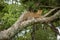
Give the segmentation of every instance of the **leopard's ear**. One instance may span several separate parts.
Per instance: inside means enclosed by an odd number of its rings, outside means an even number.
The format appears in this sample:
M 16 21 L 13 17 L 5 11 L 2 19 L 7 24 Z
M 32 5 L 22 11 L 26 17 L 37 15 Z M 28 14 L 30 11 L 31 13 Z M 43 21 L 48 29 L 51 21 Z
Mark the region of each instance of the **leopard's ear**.
M 42 14 L 42 10 L 38 10 L 37 13 L 37 14 L 41 15 Z

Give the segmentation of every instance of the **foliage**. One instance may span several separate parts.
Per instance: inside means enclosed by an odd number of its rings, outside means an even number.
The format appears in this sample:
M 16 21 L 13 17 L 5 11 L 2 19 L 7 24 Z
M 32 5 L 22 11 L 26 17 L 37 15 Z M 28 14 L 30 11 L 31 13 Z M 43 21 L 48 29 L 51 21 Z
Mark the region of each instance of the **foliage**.
M 2 25 L 0 25 L 0 31 L 8 28 L 15 23 L 16 20 L 18 19 L 18 18 L 21 15 L 21 12 L 23 12 L 24 9 L 29 9 L 29 7 L 33 8 L 33 9 L 39 9 L 41 5 L 46 5 L 46 6 L 56 6 L 57 4 L 59 4 L 59 0 L 56 1 L 56 0 L 20 0 L 21 3 L 21 5 L 16 5 L 16 4 L 7 4 L 7 3 L 4 3 L 4 1 L 3 0 L 0 0 L 0 21 L 2 23 Z M 40 24 L 36 26 L 39 28 L 39 30 L 37 30 L 35 35 L 36 38 L 36 40 L 56 40 L 56 36 L 55 36 L 55 33 L 46 25 L 47 29 L 44 30 Z M 23 36 L 18 36 L 18 37 L 16 37 L 16 39 L 13 40 L 31 40 L 31 31 L 26 33 L 26 34 L 23 35 Z M 41 8 L 43 10 L 43 14 L 42 15 L 43 15 L 48 12 L 50 9 Z M 53 22 L 54 25 L 56 26 L 60 26 L 60 23 L 59 22 L 60 22 L 60 20 L 56 22 Z M 37 7 L 36 4 L 40 4 Z M 28 28 L 29 30 L 31 30 L 31 28 Z M 30 25 L 29 27 L 31 27 Z M 56 21 L 56 20 L 55 21 Z M 59 24 L 58 24 L 59 23 Z M 39 26 L 39 27 L 38 26 Z M 45 26 L 44 26 L 45 27 Z M 47 36 L 48 35 L 48 36 Z
M 1 15 L 0 17 L 2 18 L 0 19 L 2 23 L 3 21 L 3 25 L 0 26 L 0 28 L 1 30 L 9 28 L 18 18 L 23 10 L 24 9 L 23 6 L 17 6 L 13 4 L 9 5 L 8 5 L 2 10 Z
M 29 8 L 30 7 L 35 10 L 37 7 L 39 10 L 39 7 L 44 5 L 45 6 L 56 6 L 60 3 L 57 2 L 60 0 L 20 0 L 21 4 L 27 8 L 28 10 Z
M 35 35 L 36 39 L 37 40 L 56 40 L 56 35 L 55 37 L 54 31 L 53 33 L 49 27 L 45 30 L 44 31 L 41 27 L 37 32 L 36 30 L 36 37 Z M 37 35 L 38 35 L 38 36 L 37 37 Z

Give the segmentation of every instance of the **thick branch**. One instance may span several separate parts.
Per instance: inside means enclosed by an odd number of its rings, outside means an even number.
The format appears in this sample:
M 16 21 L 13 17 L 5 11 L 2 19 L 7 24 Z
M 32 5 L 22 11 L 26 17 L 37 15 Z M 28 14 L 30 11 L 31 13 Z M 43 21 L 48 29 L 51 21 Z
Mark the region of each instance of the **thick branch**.
M 9 39 L 14 36 L 14 35 L 20 31 L 25 27 L 28 25 L 31 25 L 35 23 L 36 22 L 45 23 L 43 22 L 48 22 L 48 23 L 52 21 L 53 21 L 59 17 L 56 16 L 60 16 L 60 10 L 52 16 L 50 17 L 40 18 L 28 20 L 21 22 L 20 18 L 21 20 L 21 16 L 17 21 L 18 22 L 14 22 L 16 23 L 14 24 L 9 28 L 6 30 L 0 32 L 0 40 L 2 39 L 6 40 L 4 39 Z

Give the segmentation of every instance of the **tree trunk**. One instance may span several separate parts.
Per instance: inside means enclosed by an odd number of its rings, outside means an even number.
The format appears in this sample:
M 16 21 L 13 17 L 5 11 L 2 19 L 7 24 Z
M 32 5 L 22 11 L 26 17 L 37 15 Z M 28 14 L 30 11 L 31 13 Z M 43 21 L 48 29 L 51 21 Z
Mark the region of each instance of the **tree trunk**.
M 37 25 L 35 23 L 32 27 L 31 38 L 33 40 L 35 40 L 35 33 Z

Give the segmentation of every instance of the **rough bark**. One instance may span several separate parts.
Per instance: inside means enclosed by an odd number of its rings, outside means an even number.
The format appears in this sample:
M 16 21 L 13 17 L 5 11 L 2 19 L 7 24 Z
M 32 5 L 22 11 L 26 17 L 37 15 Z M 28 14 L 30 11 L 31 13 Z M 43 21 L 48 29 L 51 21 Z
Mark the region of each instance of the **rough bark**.
M 22 18 L 24 14 L 21 16 L 20 17 L 11 27 L 6 30 L 0 32 L 0 40 L 10 39 L 12 37 L 17 33 L 23 29 L 23 28 L 29 26 L 27 25 L 31 25 L 37 22 L 44 23 L 48 23 L 52 21 L 53 21 L 58 18 L 59 15 L 60 17 L 60 9 L 59 11 L 55 13 L 55 14 L 50 17 L 37 18 L 35 20 L 34 18 L 32 19 L 21 22 L 21 18 Z

